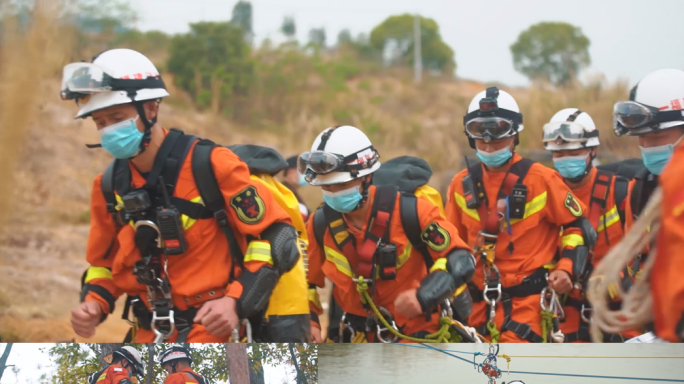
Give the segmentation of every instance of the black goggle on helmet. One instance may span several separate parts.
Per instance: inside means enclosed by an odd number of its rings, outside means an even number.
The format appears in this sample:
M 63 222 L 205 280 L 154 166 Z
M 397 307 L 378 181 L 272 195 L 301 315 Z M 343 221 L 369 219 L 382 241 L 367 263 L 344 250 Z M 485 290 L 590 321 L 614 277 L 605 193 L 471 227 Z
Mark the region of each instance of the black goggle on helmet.
M 514 136 L 518 133 L 519 127 L 522 123 L 522 114 L 520 113 L 499 107 L 498 103 L 499 89 L 496 87 L 491 87 L 486 90 L 485 97 L 480 100 L 478 109 L 467 114 L 463 117 L 464 130 L 468 138 L 471 148 L 475 148 L 474 140 L 482 140 L 488 143 L 493 140 L 503 139 Z

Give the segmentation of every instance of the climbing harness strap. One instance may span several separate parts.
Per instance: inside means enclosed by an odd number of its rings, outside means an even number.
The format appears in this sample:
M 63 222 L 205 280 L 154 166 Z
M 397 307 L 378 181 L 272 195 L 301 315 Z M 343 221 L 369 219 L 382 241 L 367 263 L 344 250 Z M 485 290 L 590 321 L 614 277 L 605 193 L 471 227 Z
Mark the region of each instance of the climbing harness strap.
M 491 335 L 494 342 L 498 341 L 501 332 L 507 330 L 514 332 L 519 337 L 532 342 L 541 342 L 543 339 L 532 331 L 529 325 L 516 322 L 511 319 L 512 305 L 512 298 L 519 298 L 539 294 L 548 286 L 547 277 L 547 270 L 542 267 L 523 279 L 521 283 L 511 287 L 500 288 L 496 291 L 499 296 L 494 300 L 490 299 L 495 305 L 490 305 L 494 311 L 496 303 L 501 303 L 504 313 L 504 321 L 501 330 L 497 330 L 492 320 L 489 321 L 483 326 L 476 328 L 481 335 Z M 487 301 L 484 291 L 480 290 L 473 284 L 469 282 L 469 288 L 473 302 Z M 490 319 L 494 318 L 494 314 L 490 314 Z
M 603 215 L 603 226 L 607 244 L 610 245 L 609 240 L 606 213 L 605 211 L 612 181 L 615 176 L 610 172 L 602 170 L 597 170 L 597 174 L 593 186 L 589 206 L 589 221 L 593 228 L 597 231 L 601 223 L 599 223 L 602 213 Z

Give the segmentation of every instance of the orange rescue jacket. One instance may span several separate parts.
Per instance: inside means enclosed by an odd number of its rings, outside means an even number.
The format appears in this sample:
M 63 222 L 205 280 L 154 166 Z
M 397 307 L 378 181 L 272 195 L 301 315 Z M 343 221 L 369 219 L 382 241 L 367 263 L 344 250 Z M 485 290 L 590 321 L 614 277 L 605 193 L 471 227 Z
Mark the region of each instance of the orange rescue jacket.
M 421 331 L 437 331 L 439 316 L 433 316 L 429 323 L 422 315 L 410 320 L 394 310 L 394 301 L 401 292 L 420 287 L 421 280 L 427 276 L 428 272 L 422 255 L 413 248 L 404 231 L 400 216 L 400 194 L 397 194 L 396 202 L 391 216 L 390 229 L 390 243 L 395 244 L 397 248 L 397 259 L 396 278 L 392 280 L 376 280 L 373 298 L 376 305 L 384 307 L 394 316 L 397 326 L 403 327 L 403 333 L 409 335 Z M 307 224 L 307 230 L 310 241 L 309 246 L 309 282 L 323 288 L 327 276 L 334 284 L 334 298 L 344 312 L 364 317 L 368 315 L 362 304 L 360 295 L 352 278 L 356 277 L 358 260 L 352 255 L 342 254 L 331 235 L 330 230 L 326 229 L 324 244 L 317 244 L 314 228 L 314 220 L 310 219 Z M 438 207 L 421 197 L 417 197 L 417 206 L 418 216 L 423 233 L 421 237 L 428 244 L 427 248 L 434 261 L 431 271 L 446 270 L 446 256 L 454 249 L 470 249 L 461 239 L 455 228 L 443 218 Z M 355 238 L 357 247 L 364 242 L 367 224 L 362 228 L 352 228 L 348 224 L 348 233 Z M 376 190 L 376 186 L 370 186 L 368 204 L 372 206 Z M 312 306 L 312 310 L 320 314 L 321 310 Z M 372 211 L 369 208 L 367 220 Z

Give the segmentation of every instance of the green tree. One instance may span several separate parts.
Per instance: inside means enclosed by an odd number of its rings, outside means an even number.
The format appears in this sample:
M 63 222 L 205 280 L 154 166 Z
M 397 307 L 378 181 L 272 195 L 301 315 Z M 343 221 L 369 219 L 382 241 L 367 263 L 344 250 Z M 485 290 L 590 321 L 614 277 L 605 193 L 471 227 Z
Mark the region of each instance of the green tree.
M 349 44 L 353 42 L 353 39 L 351 33 L 348 29 L 344 29 L 339 32 L 337 39 L 337 45 L 340 46 L 344 44 Z
M 296 34 L 296 24 L 294 18 L 290 16 L 286 16 L 284 19 L 280 29 L 281 31 L 286 37 L 293 40 Z
M 196 103 L 202 108 L 209 108 L 216 113 L 222 111 L 227 114 L 232 113 L 232 104 L 235 99 L 247 94 L 249 87 L 253 80 L 254 64 L 250 56 L 250 47 L 244 40 L 244 31 L 239 27 L 227 22 L 202 22 L 190 24 L 191 31 L 186 34 L 174 36 L 170 45 L 170 55 L 167 65 L 167 70 L 175 76 L 176 85 L 194 95 Z
M 245 34 L 247 41 L 251 42 L 253 35 L 253 11 L 252 4 L 248 1 L 239 0 L 234 7 L 232 13 L 231 23 L 232 23 L 242 28 Z
M 414 34 L 414 15 L 408 14 L 404 14 L 389 17 L 371 31 L 370 38 L 370 45 L 378 52 L 382 52 L 389 41 L 395 40 L 400 47 L 405 47 L 401 55 L 402 63 L 412 66 L 414 54 L 413 46 Z M 422 62 L 424 68 L 438 69 L 444 72 L 452 72 L 456 67 L 453 49 L 442 40 L 437 22 L 433 19 L 424 17 L 419 17 L 420 21 Z
M 309 43 L 316 47 L 322 48 L 326 46 L 326 33 L 324 28 L 312 28 L 309 32 Z
M 561 85 L 576 77 L 581 70 L 591 63 L 589 51 L 590 40 L 582 32 L 580 28 L 567 23 L 559 22 L 543 22 L 534 25 L 520 34 L 516 42 L 510 46 L 515 69 L 527 76 L 530 80 L 545 79 L 556 85 Z

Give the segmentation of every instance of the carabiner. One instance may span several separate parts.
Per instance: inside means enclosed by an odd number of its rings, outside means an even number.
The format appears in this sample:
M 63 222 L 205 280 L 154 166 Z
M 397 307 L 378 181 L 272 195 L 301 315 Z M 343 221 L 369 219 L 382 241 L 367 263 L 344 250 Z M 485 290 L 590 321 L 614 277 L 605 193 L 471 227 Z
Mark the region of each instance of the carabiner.
M 164 341 L 170 337 L 174 333 L 175 329 L 174 310 L 169 310 L 169 316 L 157 317 L 157 312 L 153 310 L 153 315 L 151 323 L 151 327 L 154 332 L 156 336 L 154 343 L 160 343 Z M 157 329 L 156 323 L 160 321 L 169 321 L 170 328 L 167 333 L 163 333 Z
M 338 334 L 339 338 L 339 343 L 343 343 L 344 341 L 344 337 L 343 339 L 345 329 L 349 330 L 351 335 L 350 337 L 350 341 L 354 339 L 356 334 L 356 332 L 350 323 L 346 323 L 345 321 L 346 317 L 346 313 L 343 313 L 343 314 L 340 321 Z

